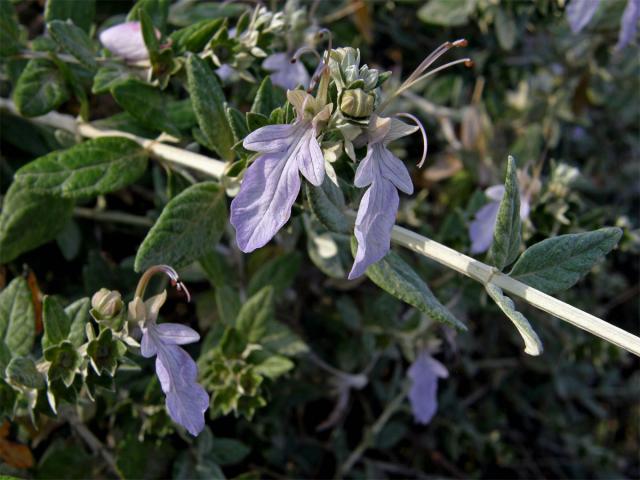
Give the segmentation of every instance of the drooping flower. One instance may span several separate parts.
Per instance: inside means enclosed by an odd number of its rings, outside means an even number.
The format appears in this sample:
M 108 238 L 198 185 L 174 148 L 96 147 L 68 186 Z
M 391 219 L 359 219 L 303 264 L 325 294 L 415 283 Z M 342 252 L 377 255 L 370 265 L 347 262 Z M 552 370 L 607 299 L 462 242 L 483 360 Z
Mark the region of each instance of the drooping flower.
M 261 153 L 246 171 L 238 194 L 231 204 L 230 221 L 236 231 L 236 240 L 240 250 L 247 253 L 263 246 L 269 242 L 290 217 L 292 206 L 298 195 L 301 186 L 300 173 L 314 186 L 321 186 L 325 172 L 323 153 L 316 138 L 322 125 L 329 119 L 333 105 L 327 104 L 300 90 L 287 92 L 287 97 L 296 110 L 298 119 L 292 124 L 268 125 L 253 132 L 244 139 L 243 147 Z
M 485 189 L 485 194 L 491 201 L 479 209 L 476 213 L 474 219 L 469 226 L 469 233 L 472 241 L 471 250 L 471 254 L 478 254 L 487 251 L 491 246 L 493 239 L 493 234 L 497 220 L 499 206 L 505 191 L 504 185 L 495 185 Z M 520 216 L 523 221 L 528 218 L 530 211 L 530 194 L 527 192 L 522 192 L 520 196 Z
M 138 296 L 129 304 L 130 316 L 138 320 L 143 319 L 142 327 L 141 354 L 147 358 L 156 356 L 156 373 L 166 397 L 166 404 L 168 412 L 172 420 L 186 428 L 189 433 L 196 437 L 203 429 L 205 424 L 204 413 L 209 406 L 209 396 L 203 387 L 197 383 L 198 370 L 195 362 L 186 351 L 178 346 L 196 342 L 200 339 L 199 334 L 194 330 L 184 325 L 173 323 L 167 323 L 157 324 L 156 320 L 160 309 L 166 299 L 166 290 L 161 293 L 143 302 Z
M 398 119 L 374 116 L 370 119 L 367 134 L 368 140 L 366 157 L 359 163 L 355 176 L 354 185 L 361 188 L 368 187 L 361 200 L 358 211 L 354 231 L 358 246 L 353 266 L 347 278 L 352 279 L 363 274 L 368 266 L 384 257 L 390 248 L 391 230 L 394 224 L 399 204 L 398 189 L 407 194 L 413 194 L 413 185 L 408 170 L 402 161 L 392 154 L 386 146 L 392 141 L 415 132 L 418 127 L 408 125 Z
M 292 63 L 288 53 L 275 53 L 267 57 L 261 65 L 264 69 L 271 72 L 270 77 L 273 84 L 289 90 L 293 89 L 300 85 L 306 88 L 309 86 L 310 77 L 305 67 L 302 62 L 296 61 Z
M 136 21 L 132 21 L 115 25 L 101 32 L 99 36 L 100 41 L 111 53 L 128 61 L 140 61 L 149 59 L 149 54 L 143 39 L 140 22 Z
M 600 0 L 571 0 L 566 9 L 566 18 L 574 34 L 579 33 L 590 21 L 598 9 L 600 4 Z
M 438 378 L 447 378 L 449 374 L 445 366 L 435 359 L 424 350 L 418 356 L 407 372 L 412 384 L 408 395 L 415 421 L 420 424 L 425 425 L 431 421 L 437 410 L 438 403 L 437 398 Z

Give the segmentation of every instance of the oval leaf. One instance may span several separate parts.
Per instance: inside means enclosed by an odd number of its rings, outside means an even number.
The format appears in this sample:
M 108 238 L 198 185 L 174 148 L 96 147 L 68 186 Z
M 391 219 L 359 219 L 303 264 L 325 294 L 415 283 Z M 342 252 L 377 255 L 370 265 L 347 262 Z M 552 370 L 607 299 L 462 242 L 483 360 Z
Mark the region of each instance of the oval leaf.
M 19 77 L 13 93 L 13 100 L 22 116 L 31 117 L 43 115 L 56 108 L 69 99 L 70 95 L 64 76 L 52 61 L 45 59 L 31 59 Z
M 521 241 L 520 199 L 515 161 L 513 157 L 509 156 L 505 184 L 505 192 L 500 203 L 495 227 L 493 237 L 493 242 L 489 251 L 490 257 L 494 265 L 500 270 L 514 261 L 518 255 Z
M 23 356 L 31 352 L 35 335 L 35 316 L 32 301 L 32 296 L 26 281 L 23 277 L 16 277 L 0 294 L 0 340 L 3 340 L 6 345 L 13 356 Z

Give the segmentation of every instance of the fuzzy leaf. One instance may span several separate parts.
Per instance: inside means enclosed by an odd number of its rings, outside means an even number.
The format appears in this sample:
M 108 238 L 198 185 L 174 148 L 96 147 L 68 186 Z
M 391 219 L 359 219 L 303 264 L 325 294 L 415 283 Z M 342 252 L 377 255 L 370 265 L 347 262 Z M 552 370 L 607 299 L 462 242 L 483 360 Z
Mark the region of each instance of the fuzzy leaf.
M 248 295 L 254 295 L 263 288 L 267 286 L 273 287 L 275 296 L 280 296 L 293 282 L 299 270 L 301 258 L 299 252 L 292 252 L 280 256 L 270 260 L 261 267 L 252 277 L 249 283 L 248 290 Z
M 200 128 L 207 140 L 210 147 L 214 149 L 225 161 L 233 159 L 235 155 L 232 149 L 234 142 L 233 133 L 225 115 L 225 99 L 224 94 L 212 70 L 205 61 L 192 54 L 188 59 L 186 66 L 188 81 L 188 87 Z
M 502 290 L 491 282 L 484 286 L 489 295 L 513 323 L 520 334 L 525 344 L 525 353 L 534 356 L 540 355 L 544 349 L 538 336 L 531 326 L 527 319 L 521 313 L 516 310 L 512 300 L 503 294 Z
M 188 51 L 194 53 L 198 53 L 203 50 L 207 43 L 214 35 L 222 25 L 223 19 L 212 19 L 214 20 L 205 19 L 181 29 L 174 31 L 170 36 L 172 43 L 172 47 L 176 54 L 182 54 Z
M 618 228 L 609 227 L 590 232 L 562 235 L 544 240 L 528 248 L 520 257 L 509 274 L 512 277 L 544 292 L 550 294 L 554 294 L 569 288 L 579 281 L 581 277 L 588 273 L 595 264 L 616 246 L 622 235 L 622 231 Z
M 95 55 L 91 41 L 86 32 L 69 21 L 53 20 L 47 25 L 50 35 L 59 46 L 78 60 L 83 65 L 93 71 L 98 67 L 94 57 Z
M 270 77 L 266 76 L 258 89 L 251 108 L 251 112 L 258 113 L 264 115 L 268 118 L 274 109 L 284 104 L 286 100 L 285 96 L 282 94 L 282 90 L 273 87 Z
M 366 274 L 375 284 L 395 297 L 416 308 L 436 320 L 447 324 L 461 330 L 466 330 L 466 326 L 460 321 L 436 298 L 427 285 L 403 259 L 393 251 L 389 251 L 385 257 L 367 268 Z M 354 255 L 358 244 L 352 239 L 351 248 Z
M 251 297 L 240 309 L 236 322 L 236 329 L 243 338 L 250 343 L 255 343 L 261 340 L 267 331 L 267 326 L 273 316 L 273 302 L 274 290 L 270 287 L 266 287 Z
M 43 59 L 31 59 L 21 74 L 13 92 L 13 99 L 19 112 L 24 116 L 31 117 L 43 115 L 56 108 L 69 99 L 70 93 L 62 73 L 51 60 Z
M 129 139 L 117 137 L 102 137 L 78 144 L 67 150 L 53 152 L 37 159 L 18 170 L 15 179 L 20 186 L 40 194 L 49 194 L 69 198 L 85 198 L 107 193 L 120 189 L 134 182 L 145 171 L 147 163 L 147 153 L 140 145 Z
M 37 369 L 35 363 L 31 358 L 23 357 L 14 357 L 6 368 L 6 373 L 11 383 L 29 388 L 40 389 L 45 387 L 45 381 L 43 376 Z
M 43 350 L 51 346 L 57 345 L 66 340 L 69 336 L 71 325 L 71 321 L 60 303 L 53 297 L 49 296 L 45 296 L 43 302 L 43 315 L 44 335 L 42 339 L 42 344 Z
M 89 319 L 89 312 L 91 308 L 91 303 L 89 298 L 85 297 L 77 300 L 66 307 L 65 312 L 71 321 L 68 339 L 76 348 L 83 344 L 86 338 L 86 325 Z
M 217 244 L 221 237 L 227 222 L 227 210 L 225 192 L 218 185 L 212 182 L 204 182 L 192 186 L 182 192 L 171 200 L 165 207 L 162 213 L 144 240 L 138 251 L 135 261 L 135 271 L 142 271 L 153 265 L 160 264 L 169 264 L 177 268 L 185 266 L 202 257 Z
M 15 10 L 12 4 L 9 0 L 0 0 L 0 56 L 8 56 L 20 52 L 21 36 L 20 27 Z
M 45 21 L 48 23 L 54 20 L 60 20 L 65 21 L 69 19 L 76 25 L 81 28 L 86 32 L 89 32 L 92 23 L 95 15 L 95 0 L 47 0 L 45 10 Z
M 21 189 L 15 182 L 9 189 L 3 201 L 0 217 L 0 263 L 6 263 L 14 259 L 23 253 L 40 246 L 55 238 L 64 227 L 72 214 L 74 201 L 47 195 L 40 195 L 29 190 Z
M 21 277 L 16 277 L 0 293 L 0 340 L 3 340 L 6 345 L 13 356 L 23 356 L 29 354 L 33 345 L 35 334 L 35 318 L 31 293 L 25 279 Z
M 94 77 L 92 88 L 92 93 L 97 94 L 107 93 L 114 87 L 131 79 L 135 79 L 135 75 L 131 72 L 130 68 L 123 64 L 114 62 L 105 64 L 98 69 Z
M 345 205 L 345 201 L 343 193 L 331 180 L 326 175 L 320 187 L 314 187 L 305 181 L 305 192 L 312 212 L 325 227 L 331 231 L 346 234 L 350 233 L 351 229 L 351 224 L 344 214 Z
M 514 261 L 518 255 L 521 241 L 520 199 L 515 161 L 513 157 L 509 156 L 505 184 L 505 192 L 500 203 L 493 238 L 493 242 L 489 251 L 490 257 L 494 265 L 500 270 Z

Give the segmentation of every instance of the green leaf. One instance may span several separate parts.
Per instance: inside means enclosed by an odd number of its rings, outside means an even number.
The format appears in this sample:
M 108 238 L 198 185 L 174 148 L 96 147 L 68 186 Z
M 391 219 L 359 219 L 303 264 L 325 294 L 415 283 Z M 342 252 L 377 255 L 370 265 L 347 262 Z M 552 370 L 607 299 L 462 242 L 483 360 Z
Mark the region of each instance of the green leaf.
M 9 0 L 0 0 L 0 56 L 3 57 L 13 55 L 19 52 L 21 48 L 21 28 L 14 8 Z
M 232 149 L 234 142 L 233 134 L 225 113 L 225 99 L 224 94 L 212 70 L 205 61 L 194 55 L 188 57 L 186 66 L 188 81 L 188 88 L 199 125 L 210 146 L 225 160 L 232 160 L 235 155 Z
M 269 118 L 262 114 L 254 112 L 246 112 L 246 121 L 249 131 L 253 131 L 258 129 L 269 124 Z
M 42 344 L 43 350 L 51 346 L 57 345 L 67 340 L 70 332 L 71 325 L 71 321 L 59 301 L 50 296 L 45 296 L 43 300 L 43 315 L 44 335 L 42 338 Z
M 534 356 L 540 355 L 544 349 L 538 336 L 526 318 L 521 313 L 516 310 L 512 300 L 504 295 L 502 290 L 491 282 L 484 286 L 489 295 L 513 323 L 524 341 L 525 345 L 525 353 Z
M 305 222 L 304 222 L 307 239 L 307 252 L 309 257 L 317 268 L 329 277 L 342 280 L 346 277 L 353 262 L 350 252 L 350 236 L 346 234 L 332 232 L 327 230 L 322 224 L 313 217 L 308 218 L 304 216 Z
M 65 21 L 69 19 L 76 25 L 83 29 L 85 32 L 89 32 L 95 15 L 95 0 L 47 0 L 45 10 L 45 21 L 48 23 L 54 20 L 60 20 Z
M 169 10 L 170 0 L 138 0 L 127 16 L 127 21 L 142 20 L 140 13 L 144 11 L 150 18 L 152 22 L 161 32 L 165 32 Z
M 142 36 L 152 64 L 155 64 L 158 60 L 158 58 L 160 47 L 159 41 L 156 35 L 156 30 L 153 21 L 147 12 L 143 9 L 139 9 L 138 15 L 140 22 Z
M 254 371 L 273 380 L 281 376 L 295 367 L 294 363 L 286 357 L 278 355 L 267 356 L 265 360 L 255 367 Z
M 9 189 L 4 199 L 0 216 L 0 263 L 6 263 L 14 259 L 23 253 L 40 246 L 54 239 L 72 216 L 74 201 L 47 195 L 40 195 L 29 190 L 21 189 L 15 182 Z
M 70 326 L 68 338 L 71 343 L 75 346 L 78 347 L 83 344 L 86 338 L 86 329 L 85 327 L 89 319 L 89 312 L 91 308 L 91 303 L 89 298 L 85 297 L 77 300 L 69 305 L 65 309 L 65 313 L 70 320 Z
M 576 234 L 568 234 L 546 239 L 528 248 L 520 257 L 509 274 L 512 277 L 544 292 L 550 294 L 554 294 L 569 288 L 579 281 L 599 261 L 616 246 L 622 235 L 622 229 L 609 227 L 594 231 Z
M 227 106 L 225 110 L 228 122 L 230 126 L 236 143 L 241 141 L 248 135 L 249 131 L 247 127 L 246 120 L 244 114 L 238 110 L 232 107 Z
M 321 187 L 315 187 L 307 182 L 304 182 L 306 196 L 312 212 L 325 227 L 331 231 L 345 234 L 349 234 L 351 230 L 351 225 L 344 213 L 346 207 L 344 196 L 341 190 L 326 174 Z
M 266 350 L 286 356 L 293 356 L 308 352 L 309 348 L 302 339 L 298 336 L 287 326 L 279 322 L 270 322 L 267 326 L 267 330 L 261 341 L 262 346 Z
M 227 465 L 239 463 L 250 453 L 251 449 L 240 441 L 229 438 L 224 438 L 214 437 L 211 447 L 203 456 L 203 457 L 211 455 L 213 461 L 221 465 Z
M 105 373 L 113 377 L 118 365 L 118 360 L 126 353 L 126 346 L 121 342 L 113 338 L 112 329 L 106 328 L 100 334 L 98 338 L 91 340 L 87 346 L 87 354 L 90 360 L 91 366 L 98 375 Z
M 436 298 L 427 285 L 403 259 L 393 251 L 389 251 L 385 257 L 367 268 L 366 275 L 378 286 L 395 297 L 416 308 L 435 320 L 442 322 L 461 330 L 466 330 L 466 326 L 460 321 L 443 305 Z M 358 244 L 352 239 L 351 248 L 354 255 Z
M 258 343 L 267 331 L 267 325 L 273 317 L 273 302 L 274 290 L 270 287 L 266 287 L 255 294 L 242 306 L 237 316 L 236 325 L 237 330 L 248 343 Z
M 83 65 L 93 71 L 98 67 L 95 58 L 95 53 L 91 41 L 86 32 L 69 21 L 53 20 L 47 25 L 50 35 L 59 46 L 65 51 L 73 56 Z
M 489 254 L 493 264 L 500 270 L 514 261 L 518 255 L 521 241 L 520 198 L 515 160 L 512 156 L 509 156 L 505 184 L 505 192 L 499 207 L 493 238 L 493 242 L 490 249 Z
M 449 27 L 465 25 L 468 21 L 469 17 L 473 12 L 475 8 L 476 0 L 430 0 L 418 10 L 417 15 L 420 20 L 426 23 Z
M 137 142 L 121 137 L 101 137 L 78 144 L 67 150 L 53 152 L 37 159 L 16 171 L 15 182 L 22 187 L 40 194 L 47 194 L 76 199 L 92 197 L 118 190 L 134 182 L 144 173 L 147 163 L 147 153 Z
M 69 99 L 70 95 L 64 76 L 52 61 L 45 59 L 31 59 L 21 74 L 13 92 L 13 100 L 22 116 L 31 117 L 43 115 L 56 108 Z
M 237 291 L 228 285 L 221 285 L 215 289 L 215 299 L 219 317 L 222 322 L 226 324 L 234 324 L 241 307 L 241 302 Z
M 115 63 L 108 63 L 100 67 L 95 74 L 92 87 L 92 93 L 97 94 L 101 94 L 109 92 L 114 87 L 131 79 L 135 79 L 136 77 L 127 65 L 113 62 Z
M 135 261 L 135 270 L 139 272 L 153 265 L 160 264 L 169 264 L 177 268 L 185 266 L 201 258 L 219 242 L 227 222 L 227 210 L 225 192 L 218 185 L 212 182 L 204 182 L 192 186 L 182 192 L 168 203 L 160 216 L 145 238 L 137 253 Z
M 268 118 L 272 111 L 285 103 L 286 99 L 281 89 L 275 89 L 273 86 L 269 76 L 266 76 L 261 83 L 256 94 L 251 108 L 251 112 L 262 114 Z
M 17 398 L 17 392 L 11 387 L 2 379 L 0 379 L 0 415 L 2 418 L 7 417 L 12 417 L 14 413 L 15 405 Z
M 501 48 L 508 51 L 514 47 L 517 34 L 517 28 L 512 14 L 505 9 L 501 8 L 497 8 L 494 23 L 497 38 Z
M 188 51 L 195 53 L 201 52 L 205 47 L 208 42 L 223 24 L 223 19 L 214 19 L 212 20 L 206 19 L 173 32 L 170 36 L 172 43 L 172 47 L 176 54 L 183 54 Z
M 35 316 L 32 301 L 32 296 L 25 279 L 21 277 L 17 277 L 11 281 L 7 287 L 0 292 L 0 337 L 14 356 L 24 356 L 31 352 L 35 336 Z
M 45 380 L 42 374 L 37 369 L 35 363 L 31 358 L 23 357 L 14 357 L 7 367 L 6 372 L 8 379 L 12 384 L 35 389 L 41 389 L 45 387 Z
M 167 105 L 172 99 L 156 88 L 139 80 L 134 79 L 130 79 L 125 81 L 117 83 L 111 90 L 113 97 L 120 106 L 139 122 L 144 126 L 159 131 L 163 131 L 175 136 L 180 136 L 180 132 L 176 125 L 172 122 L 167 112 Z
M 60 378 L 67 388 L 73 384 L 76 372 L 82 363 L 82 359 L 73 345 L 69 341 L 65 341 L 57 345 L 52 346 L 44 350 L 44 359 L 51 362 L 47 375 L 49 384 Z
M 299 270 L 301 259 L 301 255 L 297 252 L 292 252 L 280 256 L 270 260 L 261 267 L 252 277 L 249 283 L 248 290 L 248 295 L 253 295 L 265 287 L 270 285 L 274 290 L 274 295 L 279 297 L 285 290 L 291 286 Z
M 170 9 L 170 22 L 175 25 L 180 26 L 188 26 L 204 19 L 232 18 L 237 16 L 247 10 L 247 5 L 230 3 L 225 4 L 216 2 L 185 2 L 183 3 L 174 3 Z

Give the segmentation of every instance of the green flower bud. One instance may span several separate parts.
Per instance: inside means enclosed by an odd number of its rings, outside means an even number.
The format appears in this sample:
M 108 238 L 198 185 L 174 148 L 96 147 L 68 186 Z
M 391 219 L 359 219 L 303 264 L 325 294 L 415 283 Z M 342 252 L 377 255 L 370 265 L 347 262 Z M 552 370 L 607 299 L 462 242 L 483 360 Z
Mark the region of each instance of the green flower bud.
M 99 321 L 112 319 L 117 316 L 121 312 L 124 305 L 121 295 L 118 291 L 111 291 L 105 288 L 103 288 L 94 294 L 91 300 L 92 309 L 91 312 L 96 321 Z
M 375 96 L 367 93 L 361 89 L 355 89 L 353 90 L 348 90 L 343 93 L 340 103 L 340 110 L 346 116 L 358 119 L 368 117 L 373 113 L 375 105 Z

